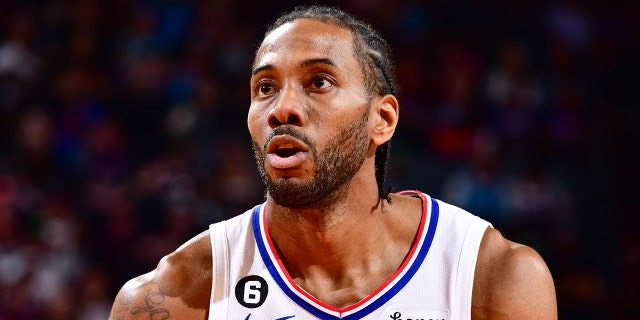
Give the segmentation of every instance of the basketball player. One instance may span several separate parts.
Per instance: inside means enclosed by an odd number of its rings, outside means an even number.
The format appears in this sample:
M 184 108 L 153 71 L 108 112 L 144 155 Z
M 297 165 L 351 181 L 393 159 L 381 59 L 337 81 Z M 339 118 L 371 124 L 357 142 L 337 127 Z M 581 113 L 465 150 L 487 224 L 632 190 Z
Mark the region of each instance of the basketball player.
M 508 241 L 487 222 L 467 212 L 417 191 L 390 194 L 384 185 L 388 146 L 398 121 L 399 107 L 392 65 L 386 43 L 370 27 L 341 11 L 323 7 L 297 8 L 281 17 L 268 31 L 255 56 L 251 80 L 251 103 L 248 120 L 258 166 L 267 189 L 265 202 L 230 220 L 215 224 L 161 260 L 156 269 L 126 283 L 115 299 L 110 319 L 396 319 L 557 319 L 557 309 L 553 280 L 542 258 L 531 248 Z

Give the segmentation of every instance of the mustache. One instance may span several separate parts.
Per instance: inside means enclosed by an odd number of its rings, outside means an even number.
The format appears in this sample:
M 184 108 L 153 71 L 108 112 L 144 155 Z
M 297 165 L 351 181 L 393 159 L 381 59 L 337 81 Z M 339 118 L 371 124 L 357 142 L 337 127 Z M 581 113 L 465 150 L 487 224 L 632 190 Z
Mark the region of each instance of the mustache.
M 310 137 L 309 137 L 301 131 L 297 130 L 295 126 L 291 125 L 283 125 L 275 128 L 271 134 L 267 138 L 264 144 L 263 149 L 266 154 L 267 147 L 270 141 L 275 137 L 281 135 L 288 135 L 301 141 L 314 151 L 314 147 Z

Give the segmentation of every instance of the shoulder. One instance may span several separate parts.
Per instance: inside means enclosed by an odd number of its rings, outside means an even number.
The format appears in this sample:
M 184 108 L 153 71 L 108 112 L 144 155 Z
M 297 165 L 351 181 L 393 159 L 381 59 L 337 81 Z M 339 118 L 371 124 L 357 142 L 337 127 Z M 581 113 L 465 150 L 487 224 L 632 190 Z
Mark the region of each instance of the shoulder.
M 476 266 L 472 302 L 472 319 L 557 319 L 557 310 L 555 290 L 553 280 L 547 265 L 539 254 L 531 248 L 505 239 L 498 231 L 492 228 L 488 228 L 483 236 Z
M 207 230 L 188 241 L 172 253 L 162 258 L 157 267 L 153 271 L 130 280 L 122 287 L 117 295 L 112 308 L 110 319 L 205 319 L 207 315 L 212 282 L 212 258 L 210 238 Z

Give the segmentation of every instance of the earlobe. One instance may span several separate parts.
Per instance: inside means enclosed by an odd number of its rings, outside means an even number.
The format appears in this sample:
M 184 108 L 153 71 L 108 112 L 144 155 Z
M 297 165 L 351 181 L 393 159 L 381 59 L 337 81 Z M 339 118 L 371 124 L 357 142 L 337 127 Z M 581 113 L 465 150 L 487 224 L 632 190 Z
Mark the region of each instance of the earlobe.
M 372 129 L 372 142 L 377 145 L 380 145 L 391 139 L 395 131 L 397 125 L 399 113 L 399 105 L 397 99 L 391 93 L 384 96 L 373 100 L 373 114 L 375 118 L 375 124 Z

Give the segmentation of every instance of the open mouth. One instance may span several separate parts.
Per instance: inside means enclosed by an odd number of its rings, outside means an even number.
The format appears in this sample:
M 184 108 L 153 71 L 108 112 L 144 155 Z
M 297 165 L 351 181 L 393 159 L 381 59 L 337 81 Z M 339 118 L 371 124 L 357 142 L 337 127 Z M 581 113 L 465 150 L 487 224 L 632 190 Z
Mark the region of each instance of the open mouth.
M 274 153 L 280 157 L 285 158 L 292 156 L 299 152 L 300 150 L 299 148 L 292 146 L 280 146 Z
M 278 135 L 269 140 L 266 148 L 267 154 L 267 160 L 271 167 L 278 169 L 290 169 L 298 167 L 303 163 L 308 154 L 308 148 L 305 143 L 295 138 L 288 135 Z

